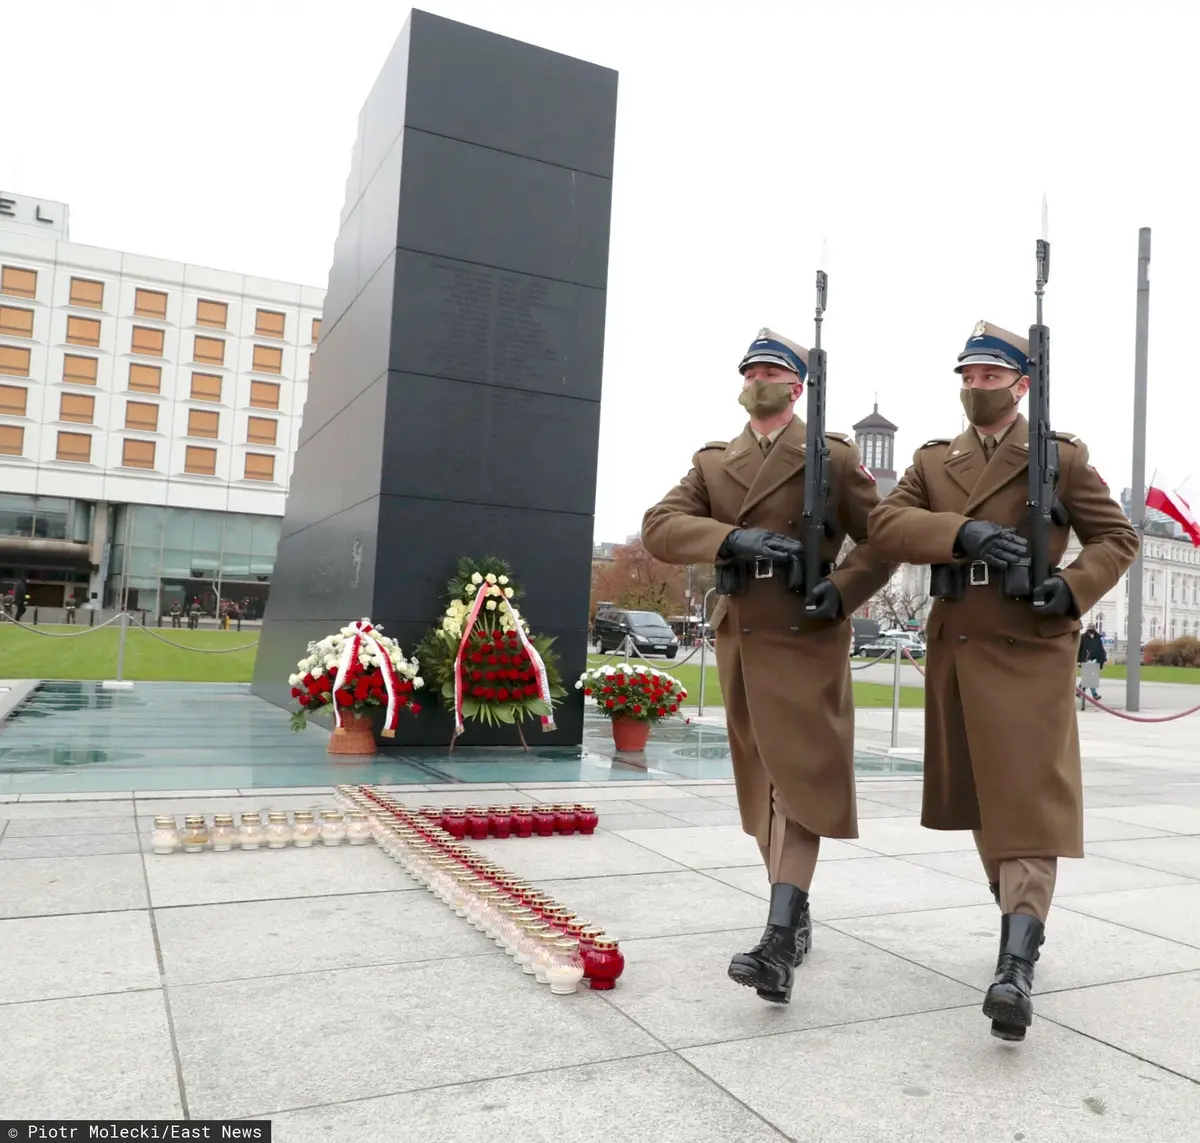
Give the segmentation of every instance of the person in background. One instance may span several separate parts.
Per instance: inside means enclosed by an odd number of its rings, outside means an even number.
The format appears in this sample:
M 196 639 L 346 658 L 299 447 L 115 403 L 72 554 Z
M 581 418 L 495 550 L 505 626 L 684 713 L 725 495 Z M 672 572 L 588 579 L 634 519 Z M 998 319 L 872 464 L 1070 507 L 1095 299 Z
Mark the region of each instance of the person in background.
M 1097 662 L 1102 671 L 1107 659 L 1107 654 L 1101 637 L 1094 624 L 1090 624 L 1081 638 L 1077 660 L 1080 665 L 1090 662 Z M 1098 688 L 1090 688 L 1093 699 L 1100 700 Z

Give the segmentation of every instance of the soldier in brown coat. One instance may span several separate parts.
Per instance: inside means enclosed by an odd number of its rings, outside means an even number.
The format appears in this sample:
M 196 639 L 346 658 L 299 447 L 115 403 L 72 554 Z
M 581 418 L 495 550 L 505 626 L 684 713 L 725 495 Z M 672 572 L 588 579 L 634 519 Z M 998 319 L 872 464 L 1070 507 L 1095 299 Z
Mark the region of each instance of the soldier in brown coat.
M 1031 985 L 1055 884 L 1057 857 L 1082 858 L 1082 784 L 1074 696 L 1079 617 L 1116 584 L 1138 553 L 1138 536 L 1089 461 L 1087 448 L 1078 438 L 1059 433 L 1058 499 L 1068 512 L 1069 523 L 1051 528 L 1049 558 L 1057 566 L 1073 529 L 1083 547 L 1077 559 L 1034 587 L 1033 599 L 1008 597 L 1005 571 L 1027 552 L 1029 425 L 1016 407 L 1028 389 L 1028 340 L 980 321 L 959 358 L 962 403 L 972 427 L 955 439 L 933 439 L 921 447 L 894 491 L 871 513 L 871 547 L 884 559 L 932 565 L 930 593 L 936 598 L 927 625 L 924 787 L 922 821 L 929 829 L 971 830 L 1001 916 L 1000 959 L 983 1007 L 1000 1039 L 1021 1040 L 1032 1020 Z
M 853 696 L 849 665 L 850 615 L 886 581 L 888 573 L 866 546 L 866 522 L 879 494 L 854 445 L 840 434 L 828 433 L 830 484 L 827 536 L 822 546 L 823 576 L 809 600 L 787 588 L 787 563 L 804 555 L 801 534 L 807 429 L 793 413 L 807 373 L 808 351 L 765 328 L 740 363 L 743 385 L 740 401 L 751 417 L 748 426 L 731 442 L 710 442 L 694 455 L 691 470 L 643 519 L 642 541 L 652 556 L 674 564 L 717 563 L 721 595 L 712 618 L 742 825 L 758 842 L 772 885 L 767 928 L 759 945 L 733 959 L 728 974 L 769 1001 L 789 1001 L 795 968 L 812 945 L 808 894 L 822 837 L 858 837 L 853 766 Z M 856 544 L 839 566 L 834 566 L 847 534 Z

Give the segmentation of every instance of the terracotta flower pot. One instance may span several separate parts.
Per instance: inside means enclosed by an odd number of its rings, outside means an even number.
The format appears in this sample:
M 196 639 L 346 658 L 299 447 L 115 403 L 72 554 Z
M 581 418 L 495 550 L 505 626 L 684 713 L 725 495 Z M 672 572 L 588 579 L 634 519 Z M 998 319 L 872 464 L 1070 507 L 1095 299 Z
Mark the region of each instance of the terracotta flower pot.
M 617 750 L 623 752 L 640 752 L 644 750 L 650 734 L 651 723 L 647 720 L 624 716 L 616 716 L 611 719 L 612 733 Z
M 346 708 L 342 713 L 342 725 L 340 733 L 336 727 L 330 737 L 327 752 L 332 755 L 375 755 L 376 745 L 371 716 L 367 714 L 358 714 Z

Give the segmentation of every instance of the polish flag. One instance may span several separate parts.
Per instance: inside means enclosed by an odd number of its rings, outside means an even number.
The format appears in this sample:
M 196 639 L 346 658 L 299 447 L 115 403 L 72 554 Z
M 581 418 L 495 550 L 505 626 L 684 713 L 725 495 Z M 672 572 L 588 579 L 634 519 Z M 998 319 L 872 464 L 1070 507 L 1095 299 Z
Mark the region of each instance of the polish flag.
M 1146 502 L 1147 507 L 1162 512 L 1181 525 L 1195 547 L 1200 547 L 1200 525 L 1189 504 L 1175 492 L 1166 491 L 1151 484 L 1148 490 Z

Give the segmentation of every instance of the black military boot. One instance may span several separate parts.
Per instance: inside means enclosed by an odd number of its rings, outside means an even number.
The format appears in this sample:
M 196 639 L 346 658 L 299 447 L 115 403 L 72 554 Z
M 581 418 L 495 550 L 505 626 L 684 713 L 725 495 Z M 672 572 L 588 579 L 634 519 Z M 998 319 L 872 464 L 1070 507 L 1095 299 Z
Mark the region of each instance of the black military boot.
M 1000 897 L 1000 886 L 998 882 L 989 882 L 989 888 L 994 898 L 997 905 L 1000 906 L 1001 902 Z
M 811 916 L 808 910 L 807 893 L 792 885 L 779 883 L 772 885 L 767 925 L 762 938 L 748 953 L 734 955 L 728 970 L 729 977 L 738 983 L 755 988 L 761 998 L 776 1003 L 789 1003 L 792 990 L 795 969 L 811 946 Z
M 1044 924 L 1035 917 L 1016 913 L 1003 915 L 999 954 L 994 979 L 985 996 L 982 1012 L 992 1020 L 991 1034 L 998 1039 L 1009 1041 L 1023 1041 L 1034 1016 L 1031 996 L 1035 962 L 1038 958 L 1040 945 L 1044 938 Z

